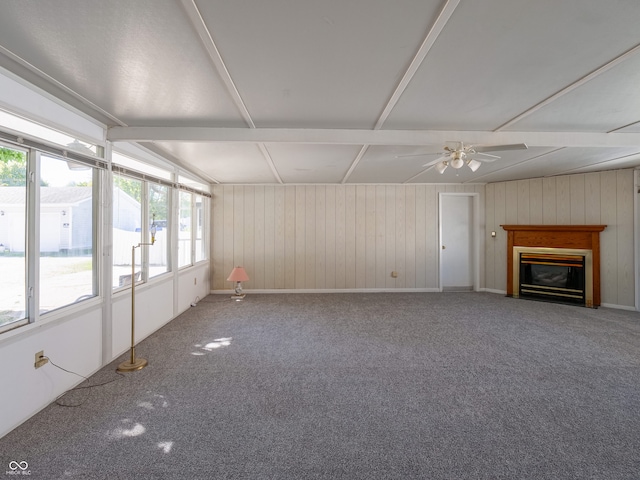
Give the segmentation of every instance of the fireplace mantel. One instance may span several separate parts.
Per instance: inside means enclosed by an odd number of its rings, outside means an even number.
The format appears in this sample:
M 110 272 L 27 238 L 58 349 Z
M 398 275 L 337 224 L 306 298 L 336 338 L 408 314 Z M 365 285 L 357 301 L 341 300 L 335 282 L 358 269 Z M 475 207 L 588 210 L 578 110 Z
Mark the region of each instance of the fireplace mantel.
M 513 257 L 514 247 L 538 247 L 591 250 L 593 261 L 593 307 L 600 306 L 600 256 L 599 233 L 605 229 L 607 225 L 500 225 L 508 234 L 507 257 L 507 296 L 513 296 Z

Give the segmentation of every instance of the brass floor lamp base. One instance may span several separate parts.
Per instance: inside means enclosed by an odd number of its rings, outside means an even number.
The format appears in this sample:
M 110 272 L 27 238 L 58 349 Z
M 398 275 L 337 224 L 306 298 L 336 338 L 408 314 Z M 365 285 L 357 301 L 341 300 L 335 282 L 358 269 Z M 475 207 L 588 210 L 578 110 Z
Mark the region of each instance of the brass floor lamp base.
M 121 363 L 117 368 L 117 371 L 122 372 L 130 372 L 134 371 L 139 370 L 147 366 L 148 364 L 147 360 L 142 358 L 136 358 L 133 363 L 129 360 Z

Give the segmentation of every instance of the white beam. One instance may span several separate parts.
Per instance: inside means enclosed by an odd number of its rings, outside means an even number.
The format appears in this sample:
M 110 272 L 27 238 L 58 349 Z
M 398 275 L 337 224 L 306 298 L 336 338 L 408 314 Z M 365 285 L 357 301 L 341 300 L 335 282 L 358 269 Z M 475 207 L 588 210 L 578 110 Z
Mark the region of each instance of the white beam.
M 255 124 L 233 79 L 226 65 L 194 0 L 182 0 L 182 4 L 194 28 L 201 40 L 203 45 L 207 52 L 212 63 L 216 69 L 224 83 L 231 98 L 245 121 L 250 128 L 255 128 Z M 259 143 L 258 147 L 262 153 L 269 167 L 278 183 L 283 183 L 275 164 L 265 145 Z
M 495 130 L 499 131 L 509 127 L 539 110 L 561 97 L 567 94 L 597 77 L 626 60 L 637 54 L 640 50 L 640 44 L 639 44 L 592 72 L 569 85 L 563 89 L 508 121 Z
M 183 7 L 194 29 L 200 38 L 203 45 L 212 63 L 216 69 L 225 85 L 230 96 L 246 123 L 251 127 L 255 127 L 254 123 L 238 90 L 211 35 L 209 30 L 196 5 L 194 0 L 182 0 Z
M 606 133 L 584 132 L 518 132 L 411 130 L 369 130 L 347 129 L 233 128 L 201 127 L 125 127 L 115 126 L 108 129 L 107 140 L 112 141 L 155 142 L 203 142 L 258 143 L 319 144 L 344 145 L 393 145 L 406 146 L 435 145 L 442 146 L 448 141 L 460 141 L 472 145 L 492 145 L 525 143 L 530 147 L 542 146 L 589 147 L 640 146 L 640 133 L 635 132 L 625 133 L 618 132 Z
M 419 49 L 395 90 L 378 120 L 375 127 L 376 130 L 381 129 L 384 123 L 397 103 L 429 52 L 460 2 L 460 0 L 448 0 L 429 31 Z
M 374 130 L 380 130 L 387 119 L 419 68 L 451 16 L 461 0 L 447 0 L 447 1 L 434 23 L 430 29 L 408 68 L 394 91 L 377 121 Z M 341 182 L 342 184 L 346 183 L 368 149 L 368 145 L 363 145 Z
M 0 57 L 3 56 L 9 59 L 36 76 L 44 83 L 37 86 L 48 92 L 51 89 L 46 87 L 53 87 L 66 96 L 66 99 L 59 98 L 60 94 L 52 96 L 51 100 L 61 103 L 64 107 L 65 102 L 92 118 L 97 119 L 102 123 L 113 123 L 124 126 L 126 124 L 98 106 L 66 85 L 60 82 L 6 48 L 0 45 Z M 24 77 L 17 72 L 13 74 L 19 77 Z M 13 70 L 7 67 L 7 70 L 11 71 Z M 32 80 L 34 84 L 39 83 Z
M 369 147 L 368 145 L 363 145 L 360 150 L 356 157 L 352 163 L 341 181 L 341 184 L 345 184 L 355 170 L 362 158 L 363 158 Z

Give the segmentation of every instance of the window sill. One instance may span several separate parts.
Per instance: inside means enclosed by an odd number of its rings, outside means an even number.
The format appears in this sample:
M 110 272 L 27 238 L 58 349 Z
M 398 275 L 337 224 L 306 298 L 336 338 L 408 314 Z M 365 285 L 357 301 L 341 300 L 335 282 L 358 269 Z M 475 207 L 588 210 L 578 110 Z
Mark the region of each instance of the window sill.
M 16 327 L 0 333 L 0 343 L 5 341 L 22 335 L 26 335 L 32 333 L 36 330 L 53 324 L 60 323 L 70 320 L 87 311 L 94 310 L 101 308 L 103 301 L 102 297 L 98 296 L 91 299 L 57 309 L 39 316 L 37 321 Z

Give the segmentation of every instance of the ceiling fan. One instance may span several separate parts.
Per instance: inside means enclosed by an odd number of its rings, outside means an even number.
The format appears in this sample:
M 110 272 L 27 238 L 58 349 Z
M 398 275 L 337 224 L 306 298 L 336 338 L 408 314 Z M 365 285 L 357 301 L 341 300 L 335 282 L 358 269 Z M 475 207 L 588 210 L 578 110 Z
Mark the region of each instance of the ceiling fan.
M 462 142 L 447 142 L 442 152 L 417 154 L 411 155 L 399 155 L 394 158 L 430 155 L 440 155 L 440 157 L 422 166 L 425 167 L 430 167 L 434 165 L 436 170 L 442 175 L 449 165 L 455 169 L 459 169 L 466 165 L 474 172 L 478 170 L 482 162 L 492 162 L 502 157 L 484 152 L 491 152 L 513 150 L 528 149 L 527 145 L 523 143 L 519 144 L 495 145 L 488 146 L 474 145 L 466 145 Z

